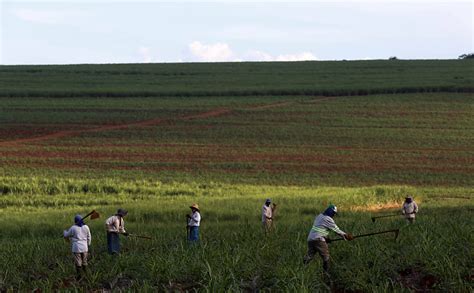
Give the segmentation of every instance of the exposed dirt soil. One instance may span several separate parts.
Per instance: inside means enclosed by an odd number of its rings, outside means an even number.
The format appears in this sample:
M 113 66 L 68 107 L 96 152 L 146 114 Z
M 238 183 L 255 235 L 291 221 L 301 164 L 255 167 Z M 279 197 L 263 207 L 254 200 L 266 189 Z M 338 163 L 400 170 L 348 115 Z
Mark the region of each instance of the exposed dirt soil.
M 219 108 L 207 112 L 179 117 L 175 119 L 152 119 L 138 122 L 122 124 L 118 125 L 112 125 L 102 126 L 94 128 L 89 129 L 85 129 L 65 130 L 38 136 L 34 137 L 30 137 L 22 138 L 17 139 L 8 141 L 1 141 L 0 146 L 12 146 L 20 144 L 42 141 L 77 135 L 83 133 L 99 132 L 115 130 L 126 129 L 132 127 L 141 127 L 155 125 L 176 120 L 185 120 L 200 119 L 219 116 L 230 113 L 231 109 Z
M 404 287 L 414 291 L 415 292 L 428 292 L 432 291 L 439 282 L 439 278 L 431 274 L 424 271 L 422 267 L 418 266 L 412 266 L 414 267 L 409 267 L 398 272 L 399 276 L 397 277 L 397 281 Z

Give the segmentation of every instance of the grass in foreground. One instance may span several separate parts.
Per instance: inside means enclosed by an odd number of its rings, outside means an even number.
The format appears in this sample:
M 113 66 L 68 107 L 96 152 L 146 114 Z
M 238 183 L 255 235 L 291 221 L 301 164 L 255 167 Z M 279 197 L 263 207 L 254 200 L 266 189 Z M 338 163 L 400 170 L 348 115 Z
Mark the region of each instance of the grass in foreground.
M 205 186 L 182 184 L 169 185 L 156 183 L 147 187 L 154 191 L 141 198 L 121 192 L 117 194 L 98 193 L 90 195 L 81 193 L 49 195 L 3 195 L 0 222 L 2 229 L 0 261 L 6 269 L 0 274 L 0 289 L 28 290 L 39 288 L 47 290 L 80 288 L 92 290 L 102 288 L 154 290 L 256 290 L 327 291 L 331 289 L 323 277 L 319 259 L 305 267 L 301 262 L 306 250 L 306 237 L 314 218 L 330 201 L 338 205 L 340 213 L 336 221 L 343 230 L 356 234 L 399 227 L 403 227 L 397 242 L 390 236 L 377 236 L 359 239 L 352 242 L 337 242 L 330 245 L 333 267 L 333 289 L 370 291 L 436 289 L 444 291 L 468 291 L 472 286 L 473 235 L 472 230 L 473 190 L 469 188 L 418 188 L 403 186 L 379 186 L 363 188 L 301 187 L 286 187 L 218 184 Z M 74 214 L 78 212 L 85 214 L 93 208 L 101 212 L 103 218 L 90 222 L 93 237 L 91 267 L 92 273 L 89 279 L 81 283 L 75 282 L 70 247 L 60 237 L 62 230 L 70 226 Z M 126 226 L 129 232 L 153 236 L 154 240 L 123 239 L 123 254 L 116 259 L 107 255 L 103 221 L 120 206 L 129 209 Z M 409 226 L 400 218 L 380 220 L 374 223 L 369 219 L 378 208 L 400 206 L 406 193 L 413 193 L 421 208 L 416 224 Z M 185 215 L 191 202 L 198 202 L 202 208 L 202 244 L 198 247 L 188 247 L 185 238 Z M 272 197 L 279 205 L 276 231 L 269 237 L 264 237 L 259 220 L 261 207 L 266 197 Z

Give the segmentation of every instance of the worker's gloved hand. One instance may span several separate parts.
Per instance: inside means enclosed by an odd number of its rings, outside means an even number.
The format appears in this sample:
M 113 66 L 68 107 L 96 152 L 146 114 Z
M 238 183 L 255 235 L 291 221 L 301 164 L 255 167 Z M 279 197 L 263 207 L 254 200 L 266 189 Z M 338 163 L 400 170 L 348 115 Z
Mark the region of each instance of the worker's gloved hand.
M 349 241 L 353 240 L 354 238 L 354 236 L 350 233 L 348 233 L 344 235 L 344 238 Z
M 124 232 L 123 234 L 124 236 L 128 236 L 131 235 L 127 232 Z
M 188 218 L 188 219 L 192 217 L 188 214 L 186 214 L 186 218 Z

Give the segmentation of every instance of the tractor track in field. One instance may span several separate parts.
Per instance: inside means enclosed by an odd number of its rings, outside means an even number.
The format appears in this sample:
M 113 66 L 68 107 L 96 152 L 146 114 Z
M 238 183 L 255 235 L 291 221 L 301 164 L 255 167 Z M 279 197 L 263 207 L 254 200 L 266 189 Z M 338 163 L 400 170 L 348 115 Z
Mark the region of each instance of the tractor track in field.
M 231 113 L 235 110 L 227 108 L 217 108 L 206 112 L 183 116 L 176 118 L 160 118 L 116 125 L 110 125 L 87 129 L 67 130 L 60 131 L 40 136 L 23 138 L 7 141 L 0 141 L 0 147 L 8 146 L 12 146 L 20 144 L 31 143 L 77 135 L 85 133 L 93 133 L 114 130 L 126 129 L 132 127 L 143 127 L 156 125 L 164 123 L 197 119 L 204 119 L 226 115 Z M 278 107 L 284 107 L 298 102 L 286 101 L 281 102 L 277 102 L 264 105 L 252 106 L 243 109 L 247 110 L 263 110 Z M 334 98 L 333 96 L 329 98 L 319 98 L 313 101 L 317 102 Z
M 90 133 L 101 132 L 105 131 L 126 129 L 132 127 L 143 127 L 157 125 L 163 123 L 175 121 L 180 121 L 197 119 L 215 117 L 227 114 L 232 111 L 229 109 L 223 108 L 219 108 L 207 112 L 196 114 L 184 116 L 180 117 L 176 119 L 168 119 L 160 118 L 141 121 L 132 123 L 128 123 L 117 125 L 110 125 L 93 128 L 89 129 L 71 130 L 66 130 L 40 136 L 34 137 L 15 139 L 17 140 L 6 141 L 0 142 L 0 146 L 11 146 L 19 144 L 43 141 L 48 140 L 71 136 L 78 135 L 84 133 Z

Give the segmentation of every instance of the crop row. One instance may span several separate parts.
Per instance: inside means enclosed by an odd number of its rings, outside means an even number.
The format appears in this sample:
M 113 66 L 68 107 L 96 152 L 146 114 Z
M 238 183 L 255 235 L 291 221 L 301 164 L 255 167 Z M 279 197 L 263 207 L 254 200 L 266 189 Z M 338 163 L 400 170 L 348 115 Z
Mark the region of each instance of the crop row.
M 180 100 L 140 98 L 122 100 L 131 109 L 141 109 L 142 102 L 148 109 L 124 112 L 120 106 L 121 99 L 108 99 L 95 102 L 89 99 L 44 99 L 33 100 L 28 112 L 23 111 L 31 103 L 29 99 L 9 99 L 1 110 L 0 143 L 1 164 L 0 170 L 4 175 L 47 174 L 57 176 L 107 176 L 140 177 L 190 181 L 219 179 L 228 182 L 259 182 L 289 184 L 369 184 L 386 183 L 472 185 L 473 105 L 469 94 L 420 94 L 384 96 L 327 98 L 296 97 L 291 99 L 274 98 L 193 98 Z M 107 104 L 113 106 L 106 111 Z
M 422 61 L 395 61 L 322 62 L 252 63 L 185 64 L 74 65 L 60 66 L 0 66 L 0 97 L 136 97 L 151 96 L 156 97 L 237 96 L 300 95 L 311 96 L 318 95 L 333 96 L 379 94 L 384 93 L 473 92 L 472 60 L 424 60 Z

